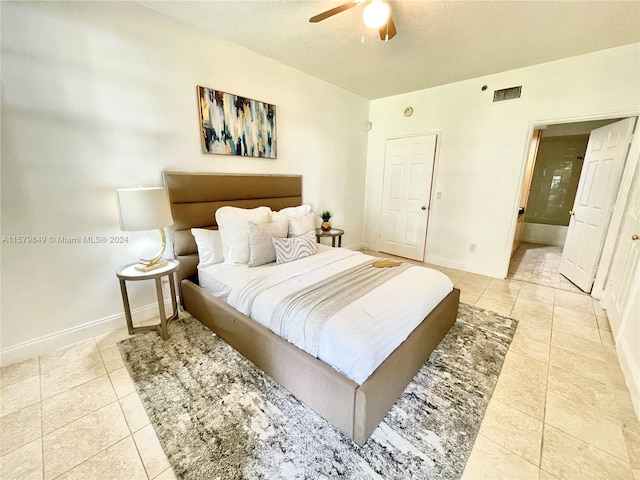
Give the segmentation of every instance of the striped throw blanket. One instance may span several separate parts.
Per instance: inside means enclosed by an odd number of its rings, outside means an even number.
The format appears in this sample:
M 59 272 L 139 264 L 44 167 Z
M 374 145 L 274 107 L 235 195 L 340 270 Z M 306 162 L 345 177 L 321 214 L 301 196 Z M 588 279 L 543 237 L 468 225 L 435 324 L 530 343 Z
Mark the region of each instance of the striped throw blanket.
M 270 326 L 271 330 L 310 354 L 317 357 L 321 331 L 328 319 L 345 306 L 364 295 L 391 278 L 411 267 L 407 262 L 393 268 L 377 268 L 373 266 L 374 261 L 370 261 L 339 273 L 300 290 L 286 297 L 278 303 L 271 317 Z

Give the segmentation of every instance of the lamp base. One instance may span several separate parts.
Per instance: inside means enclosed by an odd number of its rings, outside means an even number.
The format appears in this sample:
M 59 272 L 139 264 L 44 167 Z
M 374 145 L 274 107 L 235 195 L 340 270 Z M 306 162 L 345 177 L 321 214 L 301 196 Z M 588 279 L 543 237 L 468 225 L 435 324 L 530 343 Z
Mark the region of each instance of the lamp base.
M 141 263 L 135 266 L 135 269 L 139 271 L 145 272 L 149 272 L 154 270 L 168 265 L 167 261 L 162 260 L 154 263 L 149 264 L 145 264 Z
M 135 269 L 142 272 L 149 272 L 162 267 L 168 265 L 168 261 L 162 260 L 166 245 L 166 235 L 163 228 L 160 228 L 159 230 L 162 240 L 161 247 L 159 251 L 156 256 L 151 259 L 141 259 L 139 264 L 135 266 Z

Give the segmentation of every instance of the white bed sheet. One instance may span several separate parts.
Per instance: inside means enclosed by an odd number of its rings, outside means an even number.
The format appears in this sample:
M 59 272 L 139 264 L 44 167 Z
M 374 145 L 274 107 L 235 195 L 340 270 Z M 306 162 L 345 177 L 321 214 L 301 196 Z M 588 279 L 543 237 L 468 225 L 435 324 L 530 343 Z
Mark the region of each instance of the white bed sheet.
M 248 267 L 248 265 L 231 265 L 223 263 L 219 263 L 203 267 L 198 267 L 198 275 L 199 285 L 210 293 L 217 297 L 226 301 L 233 287 L 237 287 L 248 278 L 265 269 L 275 266 L 275 262 L 256 267 Z M 321 244 L 317 244 L 317 252 L 319 253 L 331 250 L 332 247 Z
M 399 274 L 343 308 L 327 321 L 321 334 L 318 358 L 338 370 L 358 384 L 363 383 L 388 356 L 402 343 L 415 328 L 454 288 L 447 276 L 436 270 L 415 266 Z M 331 275 L 368 261 L 374 258 L 345 248 L 319 248 L 319 254 L 282 265 L 270 264 L 255 268 L 221 264 L 213 265 L 199 269 L 200 285 L 214 295 L 226 301 L 240 311 L 268 328 L 272 312 L 280 301 L 288 295 Z M 247 301 L 239 293 L 245 283 L 268 271 L 278 277 L 274 285 Z

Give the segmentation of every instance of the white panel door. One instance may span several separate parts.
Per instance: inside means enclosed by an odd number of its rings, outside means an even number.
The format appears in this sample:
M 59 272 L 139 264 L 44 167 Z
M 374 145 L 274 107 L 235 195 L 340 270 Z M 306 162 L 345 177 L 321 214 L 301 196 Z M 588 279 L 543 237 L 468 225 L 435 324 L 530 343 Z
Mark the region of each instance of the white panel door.
M 426 236 L 437 135 L 428 135 L 391 139 L 386 141 L 380 237 L 380 251 L 423 262 L 425 253 Z
M 624 327 L 624 317 L 634 320 L 636 329 L 639 323 L 640 312 L 638 308 L 638 300 L 640 296 L 640 166 L 638 166 L 635 173 L 635 177 L 631 187 L 631 192 L 624 215 L 619 237 L 610 270 L 607 279 L 603 302 L 613 331 L 616 336 Z
M 591 132 L 575 199 L 559 269 L 561 273 L 585 292 L 591 291 L 607 228 L 616 198 L 631 139 L 635 118 L 630 118 L 596 129 Z

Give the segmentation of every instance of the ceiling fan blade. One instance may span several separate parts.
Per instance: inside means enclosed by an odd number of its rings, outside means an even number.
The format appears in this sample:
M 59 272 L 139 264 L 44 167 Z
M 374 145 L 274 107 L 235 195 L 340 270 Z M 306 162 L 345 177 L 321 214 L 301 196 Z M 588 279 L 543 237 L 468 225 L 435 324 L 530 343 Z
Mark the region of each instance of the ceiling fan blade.
M 309 23 L 317 23 L 343 11 L 347 10 L 354 7 L 360 3 L 355 1 L 353 2 L 349 2 L 334 8 L 322 13 L 310 18 Z
M 380 39 L 384 41 L 391 40 L 397 33 L 397 32 L 391 13 L 390 14 L 387 23 L 380 28 L 379 31 Z

